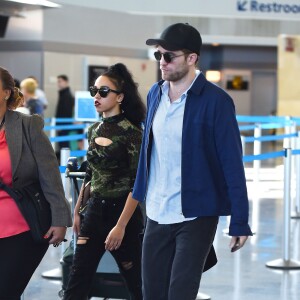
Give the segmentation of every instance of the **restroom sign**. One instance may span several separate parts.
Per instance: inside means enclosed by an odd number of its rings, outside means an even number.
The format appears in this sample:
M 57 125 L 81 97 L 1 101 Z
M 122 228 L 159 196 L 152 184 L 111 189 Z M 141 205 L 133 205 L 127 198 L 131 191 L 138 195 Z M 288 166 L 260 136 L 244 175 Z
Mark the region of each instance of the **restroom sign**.
M 211 0 L 207 1 L 201 0 L 189 0 L 179 1 L 169 0 L 159 1 L 123 0 L 115 0 L 113 1 L 87 1 L 91 7 L 94 6 L 98 9 L 103 9 L 113 11 L 126 12 L 131 14 L 161 16 L 172 16 L 170 15 L 185 17 L 185 16 L 202 17 L 211 17 L 228 18 L 232 19 L 237 18 L 247 19 L 278 20 L 296 20 L 300 21 L 300 0 L 216 0 Z M 73 0 L 69 0 L 73 4 Z
M 242 12 L 247 12 L 259 14 L 263 14 L 288 15 L 288 16 L 295 15 L 299 15 L 300 17 L 300 3 L 287 3 L 283 1 L 281 2 L 277 2 L 273 1 L 273 2 L 250 0 L 246 1 L 242 0 L 238 0 L 237 3 L 237 11 Z

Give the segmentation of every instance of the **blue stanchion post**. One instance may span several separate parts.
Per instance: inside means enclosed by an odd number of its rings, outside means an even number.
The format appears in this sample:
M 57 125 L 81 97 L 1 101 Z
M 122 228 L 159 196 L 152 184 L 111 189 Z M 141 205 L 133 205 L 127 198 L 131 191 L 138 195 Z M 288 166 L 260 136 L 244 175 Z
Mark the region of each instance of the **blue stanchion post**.
M 50 132 L 50 138 L 52 138 L 56 137 L 56 131 L 55 129 L 51 129 Z M 51 127 L 56 125 L 56 120 L 55 118 L 51 118 L 50 125 Z M 56 149 L 55 148 L 55 142 L 51 142 L 52 146 L 55 152 Z
M 72 216 L 74 213 L 74 211 L 78 198 L 79 195 L 77 190 L 75 186 L 75 181 L 77 181 L 79 190 L 80 192 L 82 182 L 84 180 L 85 172 L 69 172 L 67 169 L 66 172 L 65 177 L 69 180 L 71 188 L 71 200 Z M 73 232 L 73 240 L 75 241 L 77 238 L 75 232 Z M 75 252 L 76 244 L 76 243 L 74 243 L 74 250 Z M 78 180 L 82 181 L 79 185 Z
M 254 179 L 255 183 L 258 183 L 259 181 L 259 175 L 261 163 L 260 160 L 254 160 L 253 163 Z M 255 139 L 253 144 L 253 153 L 254 155 L 258 155 L 261 154 L 261 142 L 259 139 Z M 256 138 L 260 138 L 261 136 L 261 124 L 256 124 L 256 128 L 254 130 L 254 137 Z
M 274 260 L 266 263 L 266 266 L 270 268 L 276 269 L 289 270 L 293 270 L 300 269 L 300 262 L 290 259 L 290 223 L 291 201 L 291 164 L 292 152 L 291 148 L 286 148 L 285 151 L 286 153 L 284 159 L 284 214 L 283 243 L 283 258 Z
M 300 155 L 298 154 L 299 155 L 295 155 L 295 196 L 294 211 L 291 215 L 291 218 L 298 219 L 300 219 Z M 297 137 L 295 140 L 295 146 L 298 151 L 300 148 L 300 132 L 297 132 Z
M 245 136 L 242 136 L 241 134 L 241 139 L 242 147 L 243 155 L 245 155 L 245 147 L 246 143 Z
M 199 292 L 197 295 L 197 296 L 196 300 L 209 300 L 212 298 L 210 296 Z
M 60 267 L 53 269 L 42 273 L 42 277 L 48 279 L 58 280 L 62 279 L 62 272 Z M 70 149 L 68 148 L 62 148 L 60 154 L 60 165 L 63 167 L 67 165 L 68 158 L 70 157 Z M 66 177 L 64 172 L 61 172 L 61 177 L 65 193 L 65 196 L 68 201 L 70 201 L 70 184 Z M 65 245 L 63 242 L 61 248 L 61 256 L 65 250 Z
M 84 143 L 84 149 L 88 149 L 88 145 L 89 147 L 88 142 L 87 136 L 88 128 L 87 126 L 84 131 L 86 138 L 85 136 Z M 84 159 L 85 160 L 88 158 L 85 156 Z
M 289 135 L 290 134 L 292 133 L 292 123 L 291 118 L 292 117 L 288 116 L 284 118 L 286 119 L 285 126 L 285 134 Z M 288 149 L 286 148 L 291 148 L 292 146 L 291 138 L 285 138 L 283 142 L 283 148 Z
M 70 149 L 68 148 L 62 148 L 60 152 L 60 165 L 62 166 L 66 166 L 69 158 L 70 156 Z M 66 199 L 70 200 L 71 196 L 70 195 L 70 185 L 69 180 L 67 180 L 65 175 L 63 173 L 62 176 L 62 180 L 64 188 L 65 194 Z
M 289 143 L 287 147 L 287 148 L 296 149 L 296 136 L 297 138 L 296 122 L 290 118 L 289 117 L 288 128 L 288 133 L 292 135 L 293 134 L 295 135 L 290 138 L 289 139 Z M 292 155 L 291 160 L 291 181 L 293 190 L 295 189 L 295 185 L 296 169 L 296 155 Z

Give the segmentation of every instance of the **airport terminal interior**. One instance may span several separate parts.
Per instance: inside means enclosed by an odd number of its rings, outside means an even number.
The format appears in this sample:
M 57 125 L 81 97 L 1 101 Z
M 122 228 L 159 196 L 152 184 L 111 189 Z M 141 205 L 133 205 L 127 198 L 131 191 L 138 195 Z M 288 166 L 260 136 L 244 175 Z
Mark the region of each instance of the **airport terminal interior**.
M 300 86 L 298 82 L 300 66 L 300 1 L 281 0 L 267 1 L 211 0 L 159 1 L 123 0 L 105 1 L 99 0 L 10 1 L 0 0 L 0 65 L 8 69 L 16 79 L 21 80 L 29 76 L 36 77 L 49 102 L 45 114 L 45 121 L 49 127 L 54 116 L 58 98 L 57 79 L 58 74 L 66 74 L 69 78 L 70 88 L 76 99 L 74 111 L 74 123 L 81 122 L 79 105 L 80 93 L 86 93 L 93 80 L 110 65 L 121 61 L 129 68 L 139 86 L 140 94 L 145 102 L 149 88 L 160 78 L 159 64 L 153 57 L 153 49 L 145 44 L 146 39 L 158 36 L 165 27 L 173 23 L 186 22 L 196 27 L 201 33 L 203 44 L 199 60 L 199 68 L 209 80 L 222 88 L 233 98 L 242 138 L 244 161 L 250 207 L 249 223 L 254 234 L 240 251 L 231 254 L 229 246 L 230 238 L 228 234 L 229 217 L 220 217 L 214 245 L 218 258 L 218 264 L 203 275 L 197 300 L 300 300 L 300 177 L 300 145 L 298 134 L 300 123 Z M 51 246 L 33 276 L 23 295 L 22 300 L 60 300 L 63 288 L 62 257 L 72 239 L 72 228 L 67 233 L 68 242 L 56 248 Z M 119 274 L 117 268 L 108 253 L 99 268 L 99 273 Z M 92 299 L 125 299 L 120 297 L 105 295 L 100 292 L 91 295 Z M 73 142 L 74 156 L 86 147 Z M 69 182 L 67 195 L 70 202 L 74 201 L 72 186 Z M 48 130 L 49 137 L 54 133 Z

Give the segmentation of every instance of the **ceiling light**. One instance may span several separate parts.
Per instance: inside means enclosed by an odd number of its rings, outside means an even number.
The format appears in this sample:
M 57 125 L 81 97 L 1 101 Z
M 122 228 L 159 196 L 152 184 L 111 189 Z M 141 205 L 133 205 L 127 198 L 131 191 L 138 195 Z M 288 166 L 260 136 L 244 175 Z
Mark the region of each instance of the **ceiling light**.
M 61 5 L 55 3 L 50 1 L 44 0 L 22 0 L 18 1 L 12 0 L 6 0 L 6 1 L 18 3 L 23 4 L 34 5 L 46 7 L 57 8 L 55 7 L 60 7 Z
M 213 70 L 210 70 L 206 71 L 206 79 L 209 81 L 216 83 L 220 81 L 221 79 L 221 73 L 222 72 Z

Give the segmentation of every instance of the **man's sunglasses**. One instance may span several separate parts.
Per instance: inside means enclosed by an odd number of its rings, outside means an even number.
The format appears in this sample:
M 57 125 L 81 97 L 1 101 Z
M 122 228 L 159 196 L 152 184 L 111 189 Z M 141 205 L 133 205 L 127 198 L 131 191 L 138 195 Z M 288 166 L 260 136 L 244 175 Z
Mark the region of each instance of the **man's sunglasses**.
M 97 93 L 99 93 L 99 94 L 102 98 L 106 98 L 109 93 L 112 92 L 117 93 L 115 94 L 119 94 L 122 92 L 120 91 L 115 90 L 108 88 L 110 87 L 105 86 L 101 86 L 98 90 L 98 88 L 94 86 L 92 86 L 89 88 L 90 94 L 92 97 L 96 96 Z
M 171 62 L 174 58 L 182 56 L 186 54 L 186 53 L 181 54 L 177 55 L 173 54 L 175 53 L 169 52 L 161 53 L 160 51 L 156 51 L 155 53 L 154 51 L 154 56 L 157 61 L 160 61 L 162 57 L 163 57 L 166 63 L 171 63 Z

